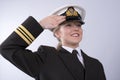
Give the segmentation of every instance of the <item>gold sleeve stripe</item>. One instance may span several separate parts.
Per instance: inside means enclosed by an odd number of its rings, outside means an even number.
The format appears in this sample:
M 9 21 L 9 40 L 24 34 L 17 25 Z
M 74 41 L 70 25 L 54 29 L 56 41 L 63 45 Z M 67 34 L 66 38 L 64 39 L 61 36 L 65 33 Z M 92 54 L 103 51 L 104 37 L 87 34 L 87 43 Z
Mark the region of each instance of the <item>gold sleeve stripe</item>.
M 33 40 L 35 40 L 34 36 L 23 26 L 21 24 L 20 27 L 23 31 L 24 29 L 24 33 L 25 31 L 27 35 Z
M 28 45 L 32 43 L 35 39 L 34 37 L 24 26 L 20 25 L 15 31 L 17 33 Z
M 16 29 L 15 32 L 26 42 L 29 46 L 31 43 L 21 32 Z
M 22 30 L 19 26 L 18 31 L 21 32 L 30 42 L 34 41 Z

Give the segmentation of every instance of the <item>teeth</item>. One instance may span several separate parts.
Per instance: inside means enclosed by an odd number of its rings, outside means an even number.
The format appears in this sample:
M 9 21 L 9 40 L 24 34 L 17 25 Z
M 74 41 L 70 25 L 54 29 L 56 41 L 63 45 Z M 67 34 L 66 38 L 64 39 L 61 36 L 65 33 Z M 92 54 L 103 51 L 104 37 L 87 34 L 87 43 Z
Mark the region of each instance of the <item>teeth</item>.
M 80 35 L 78 34 L 72 34 L 73 37 L 78 37 Z

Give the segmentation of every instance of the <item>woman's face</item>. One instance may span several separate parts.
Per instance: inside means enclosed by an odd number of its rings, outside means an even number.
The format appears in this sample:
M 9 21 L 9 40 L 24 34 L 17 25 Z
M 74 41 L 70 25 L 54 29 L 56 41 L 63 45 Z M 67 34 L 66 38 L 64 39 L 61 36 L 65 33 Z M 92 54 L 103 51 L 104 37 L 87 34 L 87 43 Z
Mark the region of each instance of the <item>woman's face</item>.
M 68 22 L 59 26 L 60 27 L 59 30 L 58 29 L 55 33 L 55 36 L 60 40 L 63 46 L 74 47 L 78 47 L 79 46 L 79 42 L 82 40 L 83 31 L 81 27 L 81 23 L 77 21 L 70 21 L 72 22 Z

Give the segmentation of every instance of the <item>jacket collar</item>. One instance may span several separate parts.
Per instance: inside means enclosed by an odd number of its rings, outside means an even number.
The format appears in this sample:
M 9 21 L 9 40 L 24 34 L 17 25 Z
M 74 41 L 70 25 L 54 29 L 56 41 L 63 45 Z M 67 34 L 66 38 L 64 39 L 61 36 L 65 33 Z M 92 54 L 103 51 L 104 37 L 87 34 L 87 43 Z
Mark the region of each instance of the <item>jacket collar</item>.
M 82 63 L 81 66 L 79 66 L 79 73 L 79 74 L 76 72 L 77 71 L 73 69 L 77 69 L 78 67 L 74 65 L 77 65 L 75 64 L 73 59 L 74 59 L 72 54 L 70 54 L 70 52 L 61 47 L 58 52 L 59 52 L 59 55 L 58 55 L 61 60 L 65 66 L 71 74 L 75 80 L 79 80 L 78 79 L 82 80 L 83 79 L 82 75 L 79 75 L 81 74 L 83 74 L 84 70 L 83 65 L 82 67 Z

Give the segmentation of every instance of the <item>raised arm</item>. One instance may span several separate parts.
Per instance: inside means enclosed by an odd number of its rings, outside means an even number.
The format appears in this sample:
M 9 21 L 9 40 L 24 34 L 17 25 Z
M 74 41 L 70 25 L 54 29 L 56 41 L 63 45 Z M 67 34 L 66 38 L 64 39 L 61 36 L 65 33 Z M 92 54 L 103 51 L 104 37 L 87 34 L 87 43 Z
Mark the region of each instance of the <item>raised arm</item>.
M 38 73 L 40 69 L 40 67 L 44 62 L 43 60 L 45 57 L 43 53 L 43 50 L 39 51 L 39 55 L 38 52 L 33 52 L 30 50 L 26 49 L 26 47 L 28 47 L 40 34 L 44 29 L 51 29 L 57 26 L 61 21 L 66 20 L 61 16 L 52 15 L 50 16 L 49 16 L 45 18 L 38 22 L 31 16 L 26 20 L 11 34 L 0 46 L 0 52 L 4 58 L 6 58 L 8 60 L 17 67 L 29 75 L 33 77 L 37 77 L 36 76 Z

